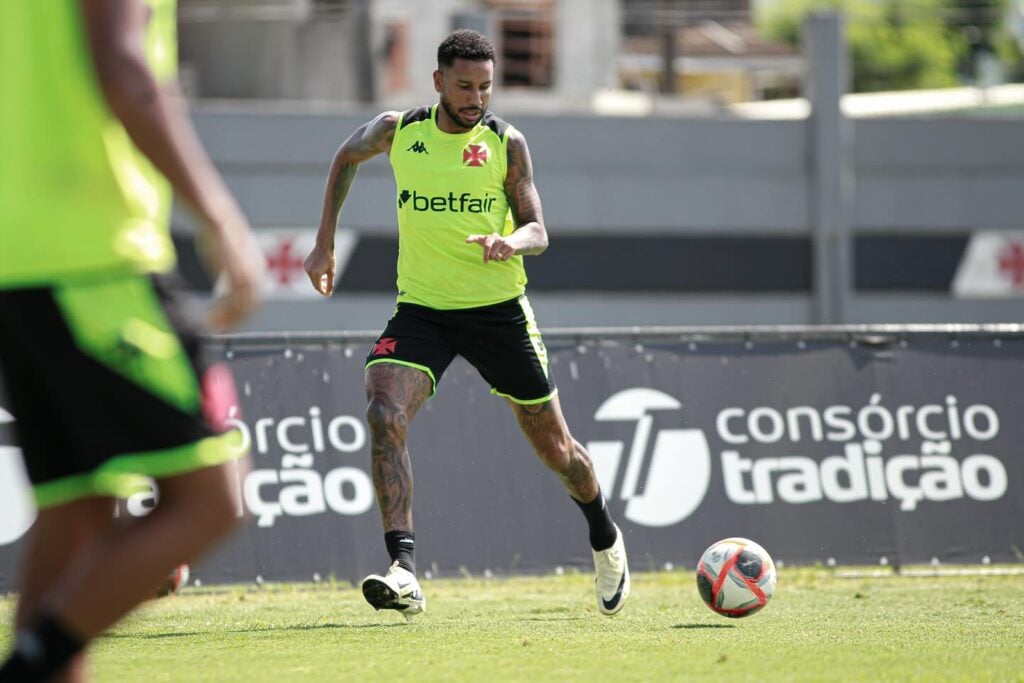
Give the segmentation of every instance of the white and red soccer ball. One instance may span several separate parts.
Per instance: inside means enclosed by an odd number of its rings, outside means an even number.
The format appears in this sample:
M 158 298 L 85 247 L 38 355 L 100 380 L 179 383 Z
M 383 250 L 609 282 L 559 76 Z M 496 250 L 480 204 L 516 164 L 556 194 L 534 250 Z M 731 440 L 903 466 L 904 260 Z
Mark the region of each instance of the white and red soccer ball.
M 755 542 L 742 538 L 728 538 L 712 544 L 702 555 L 697 570 L 697 586 L 702 599 L 711 610 L 726 617 L 735 618 L 748 616 L 761 610 L 771 598 L 776 588 L 777 578 L 774 562 L 766 550 Z

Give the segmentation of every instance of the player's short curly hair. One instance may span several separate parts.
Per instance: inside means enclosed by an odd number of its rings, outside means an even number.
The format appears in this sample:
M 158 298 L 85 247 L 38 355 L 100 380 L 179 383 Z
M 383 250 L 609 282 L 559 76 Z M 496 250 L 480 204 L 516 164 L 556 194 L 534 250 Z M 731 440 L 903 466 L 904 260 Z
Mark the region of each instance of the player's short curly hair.
M 438 67 L 451 66 L 455 59 L 459 58 L 472 61 L 495 61 L 495 53 L 494 46 L 488 38 L 479 32 L 468 29 L 460 29 L 449 34 L 439 47 L 437 55 Z

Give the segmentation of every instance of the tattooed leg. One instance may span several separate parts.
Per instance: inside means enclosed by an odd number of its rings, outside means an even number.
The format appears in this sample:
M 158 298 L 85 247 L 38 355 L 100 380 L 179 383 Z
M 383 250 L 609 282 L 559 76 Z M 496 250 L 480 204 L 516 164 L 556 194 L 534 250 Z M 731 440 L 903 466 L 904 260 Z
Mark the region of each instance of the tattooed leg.
M 366 369 L 367 417 L 371 439 L 372 475 L 385 532 L 396 530 L 413 531 L 412 513 L 413 481 L 411 464 L 407 447 L 408 428 L 411 421 L 431 392 L 432 384 L 430 377 L 422 371 L 396 364 L 382 363 Z
M 593 501 L 598 495 L 599 487 L 590 456 L 582 445 L 571 436 L 556 396 L 550 401 L 541 404 L 523 405 L 510 402 L 523 432 L 543 463 L 559 477 L 572 497 L 581 502 Z

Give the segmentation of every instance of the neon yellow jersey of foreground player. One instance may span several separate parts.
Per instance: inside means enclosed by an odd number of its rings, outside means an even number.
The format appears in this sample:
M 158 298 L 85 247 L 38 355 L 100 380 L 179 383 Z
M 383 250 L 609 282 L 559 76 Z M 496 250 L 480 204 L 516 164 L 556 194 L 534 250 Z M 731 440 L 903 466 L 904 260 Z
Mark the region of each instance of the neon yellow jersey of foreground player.
M 170 271 L 176 261 L 169 230 L 171 187 L 134 146 L 122 125 L 109 110 L 95 74 L 79 0 L 6 0 L 0 3 L 0 78 L 5 94 L 0 100 L 0 288 L 52 285 L 111 275 Z M 160 81 L 173 78 L 177 69 L 175 0 L 146 0 L 152 12 L 145 38 L 148 62 Z

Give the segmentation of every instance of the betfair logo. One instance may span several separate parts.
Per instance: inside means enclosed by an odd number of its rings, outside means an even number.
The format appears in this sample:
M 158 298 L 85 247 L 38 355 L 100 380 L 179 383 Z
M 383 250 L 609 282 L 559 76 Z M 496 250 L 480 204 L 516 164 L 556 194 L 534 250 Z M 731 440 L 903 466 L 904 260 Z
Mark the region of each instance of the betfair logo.
M 416 141 L 406 150 L 416 153 L 430 154 L 429 153 L 425 145 L 422 141 Z
M 482 214 L 490 212 L 497 197 L 486 193 L 481 197 L 475 197 L 466 192 L 456 196 L 452 191 L 445 195 L 432 196 L 419 194 L 419 192 L 403 189 L 398 196 L 398 208 L 402 209 L 409 203 L 413 211 L 420 212 L 442 212 Z

